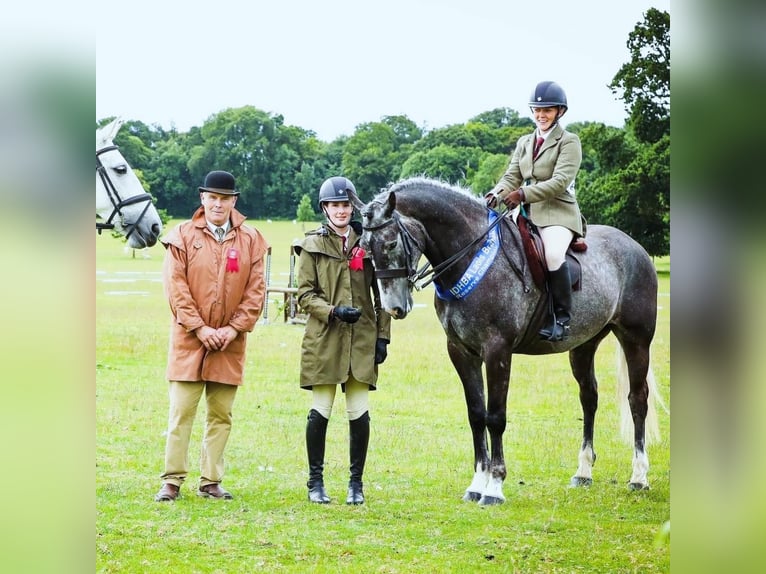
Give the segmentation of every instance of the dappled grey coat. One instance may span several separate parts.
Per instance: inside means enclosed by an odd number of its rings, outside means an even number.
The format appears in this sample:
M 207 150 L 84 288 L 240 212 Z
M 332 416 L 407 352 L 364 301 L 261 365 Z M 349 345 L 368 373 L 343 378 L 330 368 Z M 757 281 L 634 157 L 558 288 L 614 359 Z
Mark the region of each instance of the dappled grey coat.
M 293 246 L 298 254 L 297 297 L 301 308 L 309 315 L 305 329 L 301 352 L 300 386 L 309 389 L 314 385 L 346 383 L 350 371 L 356 379 L 374 389 L 377 381 L 377 366 L 374 361 L 376 338 L 390 339 L 390 315 L 382 309 L 370 255 L 364 255 L 362 270 L 350 270 L 349 257 L 343 254 L 342 239 L 325 224 L 307 233 L 303 240 Z M 361 309 L 361 318 L 354 324 L 344 323 L 337 319 L 329 319 L 333 306 L 352 306 Z M 357 246 L 360 239 L 355 230 L 350 230 L 348 254 Z
M 574 184 L 582 159 L 581 143 L 577 135 L 567 131 L 558 123 L 550 135 L 546 138 L 536 160 L 533 160 L 533 149 L 536 136 L 536 132 L 521 137 L 518 141 L 508 168 L 497 185 L 503 189 L 499 194 L 500 200 L 512 191 L 522 187 L 524 192 L 525 202 L 529 204 L 528 215 L 531 221 L 539 227 L 554 225 L 560 225 L 568 228 L 577 234 L 584 235 L 584 231 L 580 211 L 575 197 Z

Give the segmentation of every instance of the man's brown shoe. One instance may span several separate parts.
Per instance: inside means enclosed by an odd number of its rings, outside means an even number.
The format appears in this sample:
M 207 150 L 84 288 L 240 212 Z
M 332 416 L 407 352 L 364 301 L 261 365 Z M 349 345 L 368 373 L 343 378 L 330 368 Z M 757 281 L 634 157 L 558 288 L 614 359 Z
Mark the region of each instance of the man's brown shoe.
M 197 492 L 198 496 L 201 496 L 206 498 L 229 499 L 233 499 L 233 496 L 227 491 L 220 487 L 219 483 L 213 483 L 201 486 Z
M 154 500 L 158 502 L 167 501 L 174 501 L 178 498 L 179 494 L 179 486 L 165 482 L 159 492 L 155 495 Z

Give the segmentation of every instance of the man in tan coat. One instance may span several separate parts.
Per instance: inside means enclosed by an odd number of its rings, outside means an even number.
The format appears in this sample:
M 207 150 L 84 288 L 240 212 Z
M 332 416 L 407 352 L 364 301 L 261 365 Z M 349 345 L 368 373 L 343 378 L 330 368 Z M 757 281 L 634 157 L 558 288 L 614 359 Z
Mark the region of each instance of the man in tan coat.
M 244 224 L 246 217 L 234 208 L 239 192 L 235 190 L 235 179 L 229 172 L 213 171 L 206 176 L 204 186 L 199 187 L 201 206 L 190 219 L 180 224 L 161 240 L 166 249 L 163 280 L 172 315 L 167 372 L 170 404 L 162 487 L 155 497 L 155 501 L 174 501 L 179 495 L 180 487 L 187 477 L 189 440 L 198 404 L 204 391 L 207 411 L 201 458 L 201 475 L 197 494 L 206 498 L 231 499 L 232 495 L 220 486 L 224 471 L 224 451 L 231 429 L 233 404 L 238 386 L 243 382 L 247 333 L 252 331 L 262 312 L 266 290 L 264 271 L 264 259 L 268 249 L 268 243 L 257 230 Z

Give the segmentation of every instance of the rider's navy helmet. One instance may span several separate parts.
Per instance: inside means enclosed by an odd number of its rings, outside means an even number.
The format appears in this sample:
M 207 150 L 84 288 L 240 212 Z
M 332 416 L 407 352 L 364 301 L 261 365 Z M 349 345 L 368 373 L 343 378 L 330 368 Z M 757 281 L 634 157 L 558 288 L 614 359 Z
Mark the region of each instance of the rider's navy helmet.
M 551 81 L 538 82 L 529 98 L 529 105 L 531 108 L 554 107 L 559 107 L 563 108 L 562 114 L 567 111 L 568 107 L 566 94 L 561 86 L 555 82 Z

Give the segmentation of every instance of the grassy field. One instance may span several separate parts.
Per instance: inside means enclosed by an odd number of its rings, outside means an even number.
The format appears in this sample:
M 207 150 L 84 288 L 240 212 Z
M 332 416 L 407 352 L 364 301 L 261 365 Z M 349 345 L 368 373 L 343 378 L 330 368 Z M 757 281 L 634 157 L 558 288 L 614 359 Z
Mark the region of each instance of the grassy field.
M 204 403 L 200 408 L 190 450 L 190 478 L 176 503 L 153 503 L 162 468 L 168 392 L 164 376 L 170 315 L 160 282 L 163 248 L 125 254 L 122 241 L 104 235 L 96 239 L 96 359 L 97 467 L 96 563 L 98 572 L 242 573 L 247 572 L 561 572 L 669 572 L 670 543 L 659 534 L 670 515 L 669 414 L 660 412 L 661 443 L 649 447 L 651 490 L 629 493 L 632 449 L 618 438 L 619 414 L 615 398 L 614 337 L 607 338 L 596 357 L 601 393 L 595 440 L 598 457 L 591 488 L 570 489 L 567 482 L 576 469 L 581 433 L 581 410 L 566 354 L 543 357 L 514 356 L 505 443 L 508 472 L 503 506 L 484 508 L 460 500 L 472 477 L 472 447 L 461 387 L 446 354 L 445 337 L 436 320 L 430 289 L 415 294 L 416 308 L 405 321 L 394 322 L 388 359 L 381 367 L 379 390 L 371 395 L 372 434 L 365 479 L 366 504 L 357 508 L 344 505 L 348 468 L 347 424 L 341 396 L 329 425 L 325 482 L 333 503 L 325 507 L 306 502 L 305 419 L 311 395 L 298 387 L 299 349 L 303 326 L 282 323 L 277 295 L 271 303 L 269 322 L 259 324 L 249 338 L 246 379 L 234 407 L 234 427 L 227 451 L 226 487 L 236 496 L 233 501 L 211 501 L 194 496 Z M 660 289 L 658 330 L 653 351 L 654 376 L 669 407 L 669 261 L 659 260 Z M 290 241 L 302 235 L 301 225 L 288 222 L 254 222 L 272 244 L 271 284 L 287 285 Z

